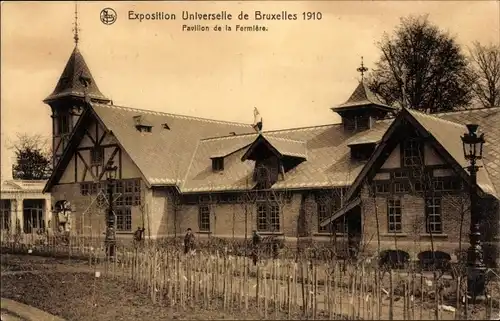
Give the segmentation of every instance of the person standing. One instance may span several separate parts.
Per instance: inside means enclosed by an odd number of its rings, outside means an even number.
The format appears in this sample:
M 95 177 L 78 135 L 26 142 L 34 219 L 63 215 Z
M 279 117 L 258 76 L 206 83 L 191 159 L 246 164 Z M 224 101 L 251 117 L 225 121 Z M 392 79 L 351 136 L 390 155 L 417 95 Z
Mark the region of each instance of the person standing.
M 256 265 L 258 261 L 258 252 L 260 244 L 262 239 L 261 237 L 256 230 L 253 230 L 252 243 L 252 254 L 253 264 Z
M 134 240 L 136 245 L 138 245 L 142 244 L 145 228 L 138 227 L 134 234 Z
M 184 238 L 184 253 L 186 254 L 194 250 L 194 246 L 195 238 L 193 233 L 192 232 L 191 228 L 189 228 L 188 227 L 187 232 Z

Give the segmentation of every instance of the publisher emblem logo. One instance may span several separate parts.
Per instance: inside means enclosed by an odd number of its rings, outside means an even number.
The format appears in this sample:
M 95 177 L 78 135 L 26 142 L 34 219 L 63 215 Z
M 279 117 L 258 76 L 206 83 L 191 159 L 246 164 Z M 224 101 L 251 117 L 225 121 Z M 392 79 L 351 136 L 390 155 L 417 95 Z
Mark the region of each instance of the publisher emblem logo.
M 110 25 L 116 22 L 117 18 L 117 14 L 115 10 L 111 8 L 104 8 L 100 13 L 100 19 L 102 23 L 106 25 Z

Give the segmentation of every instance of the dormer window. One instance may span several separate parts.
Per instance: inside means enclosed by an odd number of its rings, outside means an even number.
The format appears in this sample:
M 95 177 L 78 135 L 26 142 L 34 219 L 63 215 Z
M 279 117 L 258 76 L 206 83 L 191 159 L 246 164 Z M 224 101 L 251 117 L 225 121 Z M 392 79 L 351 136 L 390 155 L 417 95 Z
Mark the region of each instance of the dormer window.
M 141 132 L 145 132 L 149 133 L 153 131 L 152 130 L 153 125 L 147 121 L 147 120 L 144 116 L 140 115 L 133 117 L 136 129 Z
M 375 149 L 376 145 L 376 142 L 365 142 L 361 143 L 355 143 L 349 144 L 349 145 L 351 152 L 351 156 L 353 160 L 361 161 L 365 161 L 368 160 L 373 153 Z
M 222 157 L 212 158 L 212 167 L 213 171 L 223 171 L 224 169 L 224 158 Z
M 152 131 L 152 126 L 138 126 L 138 128 L 137 129 L 141 132 L 146 132 L 151 133 Z

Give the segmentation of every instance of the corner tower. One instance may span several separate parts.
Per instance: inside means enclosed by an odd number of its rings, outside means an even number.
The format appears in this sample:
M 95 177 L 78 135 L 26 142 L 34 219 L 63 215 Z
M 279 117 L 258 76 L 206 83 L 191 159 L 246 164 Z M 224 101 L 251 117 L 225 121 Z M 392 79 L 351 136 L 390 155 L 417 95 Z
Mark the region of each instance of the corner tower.
M 77 8 L 75 4 L 74 40 L 75 44 L 73 52 L 69 58 L 53 92 L 43 101 L 51 107 L 52 115 L 52 149 L 54 166 L 58 161 L 69 141 L 69 138 L 78 119 L 86 106 L 85 101 L 87 99 L 93 102 L 108 104 L 111 101 L 103 95 L 98 88 L 82 55 L 79 50 L 78 46 L 79 36 Z

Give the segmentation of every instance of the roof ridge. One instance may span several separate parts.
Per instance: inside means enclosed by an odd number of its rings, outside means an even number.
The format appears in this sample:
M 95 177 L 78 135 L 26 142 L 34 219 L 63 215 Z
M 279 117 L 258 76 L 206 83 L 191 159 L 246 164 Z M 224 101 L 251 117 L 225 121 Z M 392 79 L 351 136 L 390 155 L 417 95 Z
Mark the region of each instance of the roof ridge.
M 211 119 L 193 116 L 163 112 L 146 109 L 141 109 L 130 107 L 114 105 L 97 103 L 92 101 L 92 105 L 95 105 L 103 107 L 120 109 L 142 113 L 163 116 L 170 116 L 175 118 L 179 118 L 196 120 L 208 122 L 213 123 L 238 125 L 244 127 L 249 126 L 250 128 L 253 124 L 230 121 L 227 121 Z
M 326 127 L 333 126 L 342 125 L 341 123 L 337 123 L 335 124 L 328 124 L 318 125 L 303 127 L 290 128 L 280 129 L 275 130 L 263 131 L 262 134 L 277 133 L 284 133 L 284 132 L 300 130 L 314 129 L 322 127 Z M 222 139 L 229 138 L 240 137 L 252 135 L 256 135 L 259 133 L 256 132 L 252 133 L 248 133 L 232 135 L 227 135 L 214 137 L 210 137 L 202 139 L 200 140 L 202 141 L 206 141 Z M 271 137 L 275 138 L 275 135 Z
M 268 137 L 279 140 L 291 142 L 303 143 L 307 143 L 306 142 L 301 140 L 297 140 L 281 137 L 272 136 L 268 136 Z M 264 138 L 266 138 L 265 135 Z
M 184 187 L 185 183 L 187 180 L 193 163 L 197 152 L 200 144 L 200 141 L 198 141 L 192 155 L 191 156 L 190 162 L 187 168 L 182 181 L 180 183 L 180 189 L 182 189 Z
M 200 142 L 207 141 L 211 141 L 227 139 L 243 137 L 245 136 L 258 135 L 257 131 L 253 133 L 246 133 L 233 135 L 233 134 L 221 136 L 211 137 L 204 138 L 200 139 Z
M 477 111 L 492 110 L 500 110 L 500 106 L 495 106 L 493 107 L 486 107 L 476 108 L 461 110 L 452 111 L 436 113 L 432 115 L 434 115 L 441 116 L 453 114 L 463 114 Z
M 290 128 L 280 129 L 265 131 L 261 132 L 264 134 L 269 133 L 274 133 L 292 131 L 303 130 L 314 129 L 324 127 L 329 127 L 342 125 L 342 123 L 337 123 L 333 124 L 327 124 L 310 126 L 300 127 Z
M 410 113 L 415 113 L 432 118 L 436 120 L 443 121 L 441 122 L 449 123 L 456 126 L 463 128 L 465 128 L 465 126 L 464 125 L 447 119 L 441 118 L 436 116 L 436 114 L 429 114 L 425 113 L 415 110 L 408 109 L 406 110 Z

